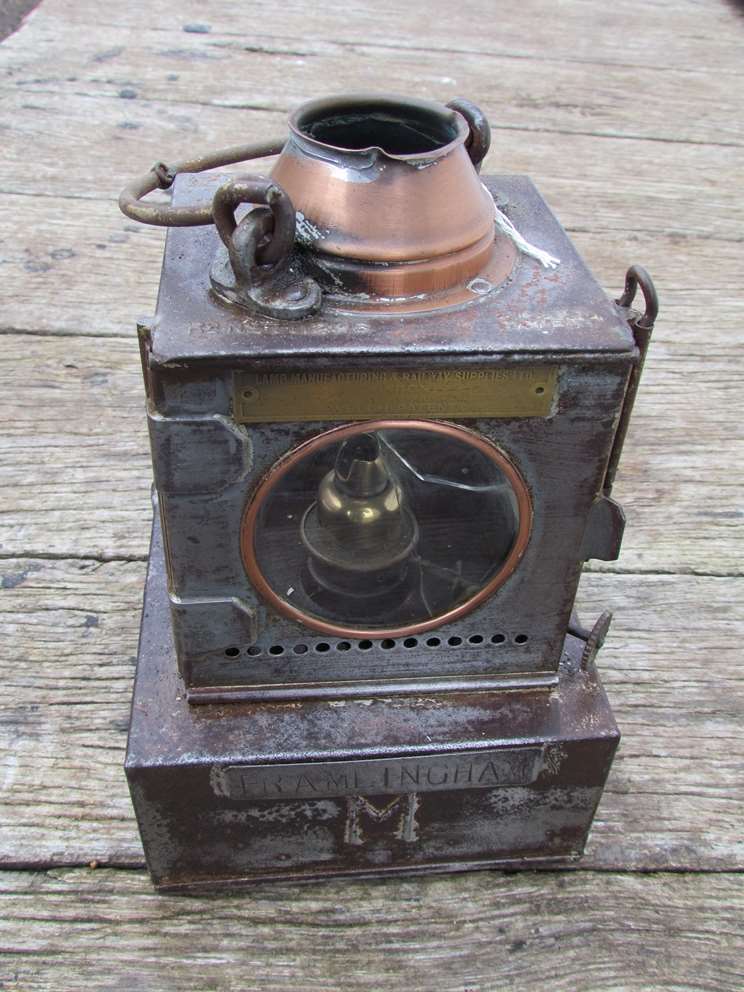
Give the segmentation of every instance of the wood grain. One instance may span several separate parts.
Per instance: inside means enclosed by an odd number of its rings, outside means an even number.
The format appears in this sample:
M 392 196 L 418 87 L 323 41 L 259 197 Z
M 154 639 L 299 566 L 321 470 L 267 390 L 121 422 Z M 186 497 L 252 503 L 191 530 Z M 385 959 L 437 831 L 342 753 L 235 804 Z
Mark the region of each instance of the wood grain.
M 72 336 L 53 338 L 8 334 L 0 338 L 0 417 L 5 425 L 0 457 L 4 470 L 0 476 L 0 554 L 15 556 L 143 557 L 147 553 L 150 469 L 139 360 L 134 334 L 125 339 Z M 624 505 L 629 518 L 620 562 L 591 564 L 604 570 L 678 571 L 719 574 L 742 574 L 740 542 L 744 524 L 744 435 L 740 428 L 740 376 L 736 364 L 741 351 L 722 316 L 722 328 L 711 327 L 709 341 L 701 342 L 689 303 L 675 311 L 689 315 L 686 328 L 681 319 L 659 327 L 649 357 L 616 488 L 616 496 Z
M 624 869 L 744 869 L 744 846 L 739 828 L 744 811 L 744 787 L 740 772 L 744 751 L 738 727 L 744 699 L 744 676 L 740 667 L 740 619 L 744 579 L 592 574 L 583 579 L 579 602 L 586 620 L 611 607 L 618 618 L 599 660 L 615 715 L 625 735 L 598 816 L 583 866 Z M 81 864 L 93 858 L 104 864 L 141 864 L 141 853 L 122 770 L 144 569 L 144 563 L 28 559 L 0 561 L 0 674 L 14 704 L 5 708 L 1 770 L 5 781 L 0 860 L 9 865 Z
M 30 554 L 95 558 L 144 557 L 147 549 L 147 522 L 151 513 L 149 493 L 151 471 L 136 339 L 43 338 L 13 335 L 4 337 L 0 361 L 4 426 L 1 452 L 3 498 L 0 504 L 0 554 L 17 555 L 24 544 Z
M 742 688 L 744 464 L 741 400 L 744 299 L 741 288 L 744 69 L 740 60 L 744 18 L 735 2 L 621 0 L 610 5 L 532 0 L 490 8 L 479 0 L 385 0 L 233 4 L 227 0 L 101 5 L 90 0 L 45 0 L 23 26 L 0 46 L 0 425 L 0 793 L 0 987 L 10 990 L 149 989 L 485 990 L 739 990 L 742 986 Z M 162 897 L 151 893 L 122 770 L 148 533 L 150 469 L 134 321 L 154 308 L 163 233 L 128 222 L 114 206 L 119 188 L 153 161 L 282 132 L 288 110 L 312 95 L 368 88 L 396 90 L 444 100 L 460 94 L 481 103 L 495 130 L 485 171 L 530 173 L 608 291 L 616 296 L 628 263 L 644 263 L 655 277 L 663 304 L 615 491 L 630 518 L 620 562 L 593 565 L 579 589 L 584 621 L 611 607 L 617 617 L 599 662 L 623 738 L 583 863 L 574 872 L 469 875 L 305 886 L 259 886 L 239 896 Z M 90 861 L 116 868 L 83 870 Z
M 195 988 L 233 992 L 368 992 L 382 988 L 389 992 L 497 992 L 542 989 L 558 992 L 740 990 L 742 975 L 742 889 L 739 875 L 517 874 L 482 872 L 450 878 L 333 883 L 313 886 L 258 886 L 238 896 L 165 897 L 152 895 L 145 874 L 98 869 L 3 874 L 0 895 L 0 938 L 5 948 L 0 974 L 6 992 L 76 992 L 81 988 L 189 992 Z
M 305 99 L 310 87 L 325 91 L 330 79 L 336 92 L 373 91 L 380 88 L 380 69 L 384 65 L 386 88 L 393 92 L 408 92 L 414 79 L 419 95 L 446 101 L 457 94 L 475 94 L 489 113 L 501 148 L 511 139 L 503 130 L 582 134 L 608 138 L 646 138 L 656 141 L 742 146 L 744 130 L 730 76 L 700 64 L 692 73 L 680 67 L 660 67 L 642 58 L 631 64 L 596 58 L 567 58 L 548 66 L 533 45 L 531 54 L 516 48 L 475 49 L 456 54 L 447 74 L 443 70 L 441 51 L 358 37 L 355 41 L 332 36 L 304 35 L 300 42 L 277 23 L 278 36 L 255 35 L 256 16 L 262 4 L 248 9 L 235 8 L 231 26 L 202 33 L 185 31 L 176 24 L 165 29 L 144 19 L 137 33 L 127 26 L 103 25 L 85 34 L 64 15 L 51 22 L 47 5 L 44 30 L 21 33 L 6 46 L 0 84 L 34 102 L 31 95 L 54 92 L 89 98 L 112 97 L 127 100 L 135 118 L 141 115 L 141 101 L 160 101 L 200 107 L 227 107 L 244 112 L 259 109 L 285 113 Z M 689 84 L 709 109 L 705 115 L 689 114 Z M 643 114 L 628 94 L 643 96 Z M 45 52 L 55 53 L 38 75 Z
M 642 0 L 624 0 L 596 15 L 581 1 L 548 6 L 536 0 L 501 7 L 490 17 L 479 0 L 466 0 L 454 6 L 444 0 L 432 0 L 424 7 L 402 0 L 385 0 L 373 5 L 332 0 L 319 9 L 309 8 L 304 0 L 287 0 L 279 12 L 269 0 L 259 0 L 241 9 L 228 0 L 212 1 L 207 12 L 200 0 L 185 0 L 156 20 L 147 16 L 151 9 L 141 0 L 103 11 L 93 0 L 77 0 L 72 10 L 64 0 L 45 0 L 44 9 L 47 32 L 54 32 L 66 23 L 87 30 L 119 26 L 129 30 L 132 43 L 149 27 L 160 34 L 166 48 L 170 36 L 187 43 L 192 33 L 222 33 L 243 40 L 247 48 L 261 46 L 290 48 L 302 55 L 309 41 L 374 44 L 419 53 L 433 50 L 445 56 L 441 66 L 451 70 L 460 61 L 454 55 L 503 53 L 522 60 L 534 59 L 546 65 L 546 73 L 575 62 L 598 66 L 656 67 L 660 72 L 686 70 L 696 79 L 702 74 L 742 75 L 737 29 L 740 25 L 734 5 L 693 0 L 675 0 L 674 7 Z M 33 25 L 41 37 L 44 24 Z

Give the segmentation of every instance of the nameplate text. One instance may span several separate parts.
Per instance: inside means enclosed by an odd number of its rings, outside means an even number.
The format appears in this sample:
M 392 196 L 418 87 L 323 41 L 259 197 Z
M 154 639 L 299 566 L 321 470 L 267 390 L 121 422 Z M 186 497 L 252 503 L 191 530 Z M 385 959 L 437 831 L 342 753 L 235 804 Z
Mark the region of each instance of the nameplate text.
M 488 751 L 415 756 L 400 758 L 262 765 L 232 765 L 214 769 L 212 780 L 216 793 L 235 800 L 286 800 L 307 798 L 394 794 L 433 791 L 486 788 L 513 785 L 527 785 L 534 781 L 542 766 L 542 747 L 521 746 Z

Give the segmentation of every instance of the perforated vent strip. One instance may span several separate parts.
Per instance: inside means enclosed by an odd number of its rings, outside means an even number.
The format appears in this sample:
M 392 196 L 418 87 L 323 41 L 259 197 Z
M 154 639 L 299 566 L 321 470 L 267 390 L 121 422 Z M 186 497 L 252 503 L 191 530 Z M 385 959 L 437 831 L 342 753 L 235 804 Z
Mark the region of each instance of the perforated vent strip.
M 453 635 L 445 638 L 433 636 L 423 638 L 409 637 L 399 640 L 388 638 L 380 640 L 363 639 L 358 641 L 342 640 L 320 640 L 311 642 L 279 643 L 265 646 L 251 645 L 244 649 L 235 646 L 227 648 L 224 653 L 227 658 L 236 659 L 244 655 L 251 657 L 279 657 L 283 655 L 302 655 L 310 653 L 323 654 L 332 651 L 344 652 L 355 651 L 366 652 L 376 650 L 388 652 L 395 651 L 400 652 L 422 646 L 429 649 L 466 648 L 484 646 L 500 646 L 510 643 L 521 648 L 529 642 L 528 634 L 519 633 L 510 635 L 505 633 L 498 632 L 493 634 L 473 633 L 467 636 Z

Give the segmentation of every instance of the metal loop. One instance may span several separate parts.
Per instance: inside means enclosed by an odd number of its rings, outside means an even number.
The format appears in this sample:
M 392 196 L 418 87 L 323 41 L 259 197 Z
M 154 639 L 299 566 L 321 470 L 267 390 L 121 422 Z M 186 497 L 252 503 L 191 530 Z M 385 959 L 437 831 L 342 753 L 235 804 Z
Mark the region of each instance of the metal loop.
M 232 255 L 234 234 L 237 226 L 234 210 L 243 203 L 269 206 L 273 216 L 273 230 L 269 241 L 256 251 L 256 262 L 260 265 L 274 265 L 288 254 L 294 242 L 296 217 L 294 208 L 286 191 L 276 183 L 262 176 L 246 176 L 228 180 L 215 192 L 212 203 L 212 212 L 215 226 L 224 244 Z
M 267 246 L 267 240 L 275 229 L 275 217 L 269 207 L 257 206 L 242 217 L 226 243 L 225 248 L 218 251 L 210 273 L 211 286 L 219 298 L 276 319 L 297 320 L 316 312 L 321 306 L 322 298 L 320 288 L 312 279 L 305 278 L 293 267 L 290 254 L 273 265 L 261 266 L 256 258 L 259 250 Z M 222 229 L 226 235 L 229 227 L 225 227 L 221 217 Z
M 237 226 L 232 236 L 225 245 L 237 286 L 243 288 L 256 285 L 259 281 L 264 281 L 276 272 L 276 266 L 266 266 L 262 268 L 258 260 L 260 249 L 269 244 L 274 227 L 274 217 L 267 207 L 257 207 L 245 214 Z
M 179 227 L 208 225 L 213 223 L 212 205 L 175 208 L 168 204 L 144 204 L 141 199 L 157 189 L 169 188 L 178 173 L 198 173 L 250 160 L 279 154 L 284 146 L 285 138 L 275 138 L 265 142 L 229 147 L 194 159 L 176 163 L 169 167 L 160 162 L 156 163 L 146 174 L 131 181 L 122 191 L 119 198 L 119 206 L 122 212 L 131 219 L 150 225 Z
M 480 170 L 480 166 L 490 147 L 491 139 L 491 131 L 489 123 L 483 112 L 474 103 L 462 98 L 456 98 L 448 103 L 447 107 L 461 114 L 467 123 L 470 131 L 465 147 L 476 171 Z
M 175 174 L 168 167 L 165 163 L 158 161 L 150 168 L 158 180 L 159 188 L 164 190 L 170 188 L 175 178 Z
M 619 306 L 627 309 L 631 307 L 639 285 L 641 289 L 645 303 L 645 313 L 637 320 L 638 326 L 649 330 L 653 328 L 659 309 L 658 297 L 651 276 L 644 267 L 637 265 L 633 265 L 627 270 L 624 290 L 622 296 L 615 301 Z

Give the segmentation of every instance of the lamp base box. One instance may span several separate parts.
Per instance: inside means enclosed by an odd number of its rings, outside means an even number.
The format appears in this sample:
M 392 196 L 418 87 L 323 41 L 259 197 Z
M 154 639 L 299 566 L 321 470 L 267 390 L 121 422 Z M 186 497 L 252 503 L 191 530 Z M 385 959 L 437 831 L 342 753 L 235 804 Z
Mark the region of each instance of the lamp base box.
M 620 737 L 594 666 L 581 670 L 582 641 L 567 635 L 556 689 L 442 693 L 372 698 L 189 705 L 178 672 L 171 630 L 160 527 L 155 523 L 143 612 L 126 769 L 148 867 L 157 888 L 170 890 L 242 884 L 255 880 L 310 879 L 337 876 L 375 876 L 496 867 L 533 867 L 580 856 Z

